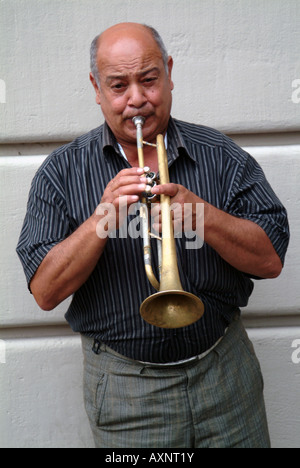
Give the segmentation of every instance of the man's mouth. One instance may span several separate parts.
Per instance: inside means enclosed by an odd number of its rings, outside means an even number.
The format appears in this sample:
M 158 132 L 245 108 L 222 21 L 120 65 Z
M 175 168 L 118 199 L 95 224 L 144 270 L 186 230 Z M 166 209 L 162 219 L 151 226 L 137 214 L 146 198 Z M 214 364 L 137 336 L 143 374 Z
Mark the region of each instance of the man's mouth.
M 143 117 L 145 120 L 146 123 L 146 120 L 150 118 L 153 114 L 149 114 L 145 115 L 142 113 L 138 113 L 136 114 L 135 114 L 131 116 L 125 117 L 124 121 L 125 120 L 133 121 L 132 120 L 133 118 L 139 116 Z

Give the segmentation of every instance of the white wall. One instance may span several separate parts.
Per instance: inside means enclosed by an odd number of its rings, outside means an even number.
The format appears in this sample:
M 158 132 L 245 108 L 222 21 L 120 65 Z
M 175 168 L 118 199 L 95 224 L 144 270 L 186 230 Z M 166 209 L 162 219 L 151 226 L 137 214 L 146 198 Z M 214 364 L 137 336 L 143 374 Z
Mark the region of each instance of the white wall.
M 249 305 L 243 312 L 245 322 L 261 362 L 265 379 L 265 393 L 273 447 L 300 447 L 300 354 L 292 345 L 300 347 L 300 294 L 299 289 L 300 253 L 300 67 L 299 55 L 300 31 L 300 0 L 164 0 L 60 0 L 2 0 L 0 7 L 0 201 L 0 447 L 92 447 L 92 441 L 82 402 L 82 360 L 79 337 L 70 331 L 63 318 L 67 303 L 61 305 L 53 312 L 42 312 L 29 294 L 15 249 L 25 211 L 29 185 L 35 171 L 52 148 L 100 124 L 102 119 L 88 80 L 89 66 L 89 45 L 94 36 L 109 25 L 122 21 L 140 21 L 158 27 L 175 61 L 174 78 L 175 83 L 173 116 L 212 126 L 230 134 L 253 154 L 262 165 L 272 185 L 288 209 L 292 235 L 284 272 L 278 279 L 258 282 Z

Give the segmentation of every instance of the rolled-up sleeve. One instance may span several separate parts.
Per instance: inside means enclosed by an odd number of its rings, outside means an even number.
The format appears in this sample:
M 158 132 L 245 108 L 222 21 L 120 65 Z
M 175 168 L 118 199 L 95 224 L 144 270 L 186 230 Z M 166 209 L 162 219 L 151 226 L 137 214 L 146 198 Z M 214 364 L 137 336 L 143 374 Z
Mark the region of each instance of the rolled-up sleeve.
M 266 232 L 283 264 L 288 246 L 290 237 L 287 211 L 268 182 L 262 169 L 256 160 L 250 155 L 244 152 L 243 162 L 239 164 L 239 168 L 236 173 L 236 176 L 231 187 L 231 192 L 227 202 L 226 211 L 235 216 L 255 222 Z
M 25 274 L 29 289 L 30 289 L 30 282 L 39 266 L 50 250 L 57 244 L 67 237 L 69 230 L 69 222 L 65 203 L 53 184 L 49 180 L 41 169 L 33 179 L 29 195 L 26 214 L 16 250 L 22 264 Z

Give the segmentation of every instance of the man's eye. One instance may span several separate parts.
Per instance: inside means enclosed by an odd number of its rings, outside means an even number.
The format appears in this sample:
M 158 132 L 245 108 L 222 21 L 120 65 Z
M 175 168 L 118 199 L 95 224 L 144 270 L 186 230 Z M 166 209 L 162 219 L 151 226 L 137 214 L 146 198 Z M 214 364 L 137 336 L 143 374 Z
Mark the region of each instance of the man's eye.
M 150 84 L 154 83 L 157 79 L 158 78 L 152 77 L 148 77 L 150 78 L 146 78 L 144 81 L 145 84 Z
M 112 89 L 117 90 L 122 90 L 125 86 L 124 84 L 120 83 L 114 85 L 113 84 Z

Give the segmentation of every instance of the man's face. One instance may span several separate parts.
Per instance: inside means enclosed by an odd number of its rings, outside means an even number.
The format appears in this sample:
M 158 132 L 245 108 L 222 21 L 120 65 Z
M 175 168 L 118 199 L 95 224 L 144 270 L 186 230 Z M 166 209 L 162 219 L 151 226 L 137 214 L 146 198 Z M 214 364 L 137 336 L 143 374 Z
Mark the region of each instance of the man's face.
M 113 34 L 103 35 L 100 41 L 98 52 L 98 67 L 100 79 L 100 87 L 98 87 L 92 77 L 91 78 L 96 91 L 96 101 L 101 107 L 105 119 L 119 142 L 136 144 L 136 129 L 132 121 L 133 116 L 142 115 L 146 119 L 143 128 L 143 137 L 150 142 L 155 141 L 157 134 L 166 132 L 171 110 L 173 84 L 171 80 L 171 74 L 173 62 L 170 56 L 168 63 L 168 74 L 165 69 L 160 50 L 148 31 L 138 29 L 132 32 L 128 31 L 124 34 Z

